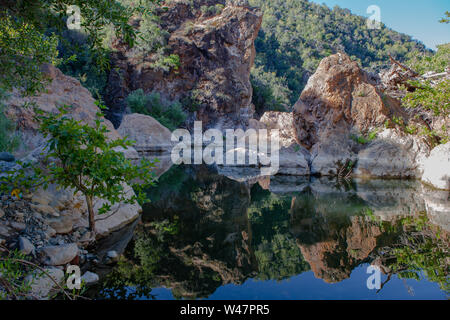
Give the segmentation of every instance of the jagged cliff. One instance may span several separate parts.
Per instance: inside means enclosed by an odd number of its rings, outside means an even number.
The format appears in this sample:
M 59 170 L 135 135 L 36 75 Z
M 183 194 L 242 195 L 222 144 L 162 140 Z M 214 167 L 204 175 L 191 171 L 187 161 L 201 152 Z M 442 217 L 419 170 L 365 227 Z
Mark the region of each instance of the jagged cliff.
M 158 91 L 164 98 L 181 100 L 187 98 L 195 100 L 196 108 L 194 118 L 204 122 L 204 126 L 221 128 L 228 127 L 245 126 L 254 113 L 254 108 L 251 102 L 252 96 L 252 87 L 249 78 L 255 55 L 254 42 L 262 21 L 262 14 L 258 9 L 250 7 L 243 1 L 202 0 L 189 3 L 185 1 L 172 1 L 167 4 L 167 10 L 158 12 L 162 30 L 168 31 L 167 53 L 179 55 L 180 63 L 178 70 L 165 71 L 156 69 L 151 66 L 153 52 L 143 58 L 135 56 L 135 52 L 123 44 L 115 42 L 113 60 L 113 70 L 109 77 L 106 99 L 111 111 L 109 116 L 117 126 L 122 115 L 126 107 L 124 100 L 131 91 L 141 88 L 146 92 Z M 222 10 L 213 13 L 202 11 L 202 7 L 219 5 L 223 6 Z

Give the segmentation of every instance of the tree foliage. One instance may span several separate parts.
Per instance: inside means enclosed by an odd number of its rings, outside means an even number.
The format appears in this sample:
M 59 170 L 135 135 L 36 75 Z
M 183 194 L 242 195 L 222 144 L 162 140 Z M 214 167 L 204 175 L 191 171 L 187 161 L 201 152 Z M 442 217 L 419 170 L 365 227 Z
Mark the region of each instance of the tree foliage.
M 103 214 L 110 211 L 114 204 L 123 203 L 132 204 L 138 202 L 142 205 L 147 199 L 144 189 L 153 184 L 153 177 L 152 169 L 155 163 L 142 159 L 140 164 L 133 164 L 130 160 L 126 159 L 120 148 L 126 149 L 134 143 L 126 139 L 117 139 L 113 140 L 108 138 L 108 128 L 103 124 L 102 115 L 99 111 L 94 126 L 85 124 L 70 117 L 68 113 L 70 107 L 64 106 L 59 108 L 59 114 L 47 114 L 36 108 L 36 117 L 40 124 L 39 130 L 48 141 L 44 150 L 45 154 L 43 160 L 36 163 L 21 163 L 22 169 L 15 170 L 2 177 L 2 190 L 22 189 L 27 192 L 39 186 L 47 188 L 50 183 L 56 184 L 61 188 L 69 188 L 82 194 L 85 198 L 88 209 L 90 229 L 95 232 L 95 214 Z M 95 212 L 93 199 L 104 199 L 103 205 Z M 126 184 L 130 184 L 135 193 L 128 189 Z
M 146 95 L 142 89 L 139 89 L 130 93 L 126 100 L 126 103 L 133 113 L 138 113 L 151 116 L 163 125 L 172 131 L 179 127 L 185 121 L 187 116 L 183 110 L 180 102 L 167 100 L 161 97 L 160 93 L 154 92 Z
M 409 36 L 396 32 L 382 25 L 380 30 L 371 30 L 367 28 L 366 18 L 352 14 L 349 9 L 343 9 L 337 6 L 331 9 L 324 5 L 315 4 L 305 0 L 249 0 L 251 5 L 261 8 L 264 13 L 262 27 L 255 43 L 257 54 L 255 62 L 255 67 L 262 67 L 265 72 L 275 72 L 277 77 L 283 79 L 288 90 L 291 105 L 297 100 L 310 75 L 314 73 L 321 59 L 331 54 L 341 51 L 345 52 L 367 69 L 375 71 L 388 66 L 390 53 L 394 58 L 403 62 L 407 62 L 418 52 L 431 55 L 424 45 L 414 40 Z M 264 74 L 258 73 L 258 78 Z
M 129 23 L 130 18 L 137 12 L 145 13 L 147 9 L 140 4 L 133 7 L 127 7 L 114 0 L 39 0 L 35 1 L 19 0 L 5 0 L 0 8 L 0 44 L 2 49 L 0 53 L 0 72 L 2 76 L 0 80 L 0 86 L 7 89 L 19 86 L 28 94 L 33 93 L 42 88 L 42 77 L 38 68 L 44 63 L 55 63 L 58 56 L 57 44 L 62 39 L 61 34 L 63 30 L 67 30 L 66 23 L 68 17 L 67 8 L 74 5 L 80 8 L 81 19 L 80 23 L 81 31 L 87 35 L 89 48 L 95 52 L 96 63 L 100 69 L 105 70 L 109 68 L 107 51 L 102 46 L 107 28 L 112 26 L 117 36 L 119 36 L 132 47 L 136 40 L 137 32 Z M 52 35 L 47 34 L 48 30 L 54 31 Z

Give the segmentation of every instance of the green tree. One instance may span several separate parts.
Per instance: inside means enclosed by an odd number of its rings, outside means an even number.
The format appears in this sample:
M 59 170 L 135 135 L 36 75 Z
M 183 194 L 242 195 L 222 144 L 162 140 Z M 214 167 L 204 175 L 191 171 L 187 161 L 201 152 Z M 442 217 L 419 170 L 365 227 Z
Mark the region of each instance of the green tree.
M 111 206 L 119 202 L 128 203 L 143 202 L 146 198 L 142 189 L 152 183 L 153 175 L 151 170 L 154 166 L 153 162 L 142 160 L 140 165 L 134 165 L 120 152 L 114 149 L 118 147 L 128 148 L 134 143 L 125 139 L 108 140 L 107 134 L 108 130 L 101 119 L 101 113 L 97 114 L 97 118 L 93 127 L 75 120 L 67 116 L 68 107 L 59 108 L 60 113 L 47 115 L 39 111 L 40 131 L 48 141 L 48 152 L 46 159 L 56 159 L 41 172 L 46 175 L 46 180 L 57 184 L 65 188 L 72 188 L 82 193 L 85 197 L 89 215 L 89 224 L 91 231 L 95 232 L 95 215 L 93 202 L 94 198 L 106 199 L 105 204 L 98 210 L 98 214 L 102 214 L 111 210 Z M 137 194 L 130 196 L 124 185 L 128 183 L 132 183 L 138 179 L 143 183 L 134 183 L 133 187 Z
M 138 12 L 146 14 L 147 10 L 144 5 L 136 5 L 132 7 L 125 6 L 114 0 L 38 0 L 34 1 L 22 0 L 5 0 L 0 8 L 0 75 L 0 86 L 9 90 L 13 87 L 23 88 L 25 93 L 30 94 L 42 88 L 42 78 L 39 68 L 43 63 L 55 63 L 58 56 L 57 44 L 61 38 L 60 34 L 62 30 L 66 30 L 66 22 L 68 17 L 67 8 L 73 5 L 80 7 L 81 21 L 80 26 L 82 32 L 88 35 L 89 45 L 91 49 L 96 51 L 97 65 L 102 69 L 109 69 L 108 55 L 103 46 L 103 40 L 108 27 L 112 26 L 116 34 L 132 47 L 135 43 L 137 32 L 129 22 L 130 18 Z M 48 29 L 58 30 L 59 34 L 46 35 Z M 141 1 L 134 1 L 138 4 L 145 3 Z
M 97 214 L 103 214 L 111 210 L 111 206 L 118 203 L 126 203 L 130 204 L 138 202 L 142 204 L 147 200 L 144 189 L 153 184 L 154 177 L 152 171 L 155 163 L 143 159 L 140 164 L 135 165 L 129 160 L 117 148 L 128 148 L 134 143 L 126 139 L 118 139 L 112 140 L 108 138 L 108 128 L 103 124 L 102 115 L 99 111 L 93 126 L 75 120 L 68 115 L 69 106 L 59 107 L 59 114 L 46 114 L 41 110 L 36 109 L 36 117 L 40 124 L 40 131 L 48 141 L 45 149 L 46 153 L 44 159 L 37 164 L 23 164 L 23 168 L 9 173 L 8 177 L 2 177 L 2 190 L 15 188 L 30 189 L 40 186 L 47 187 L 50 183 L 54 183 L 63 188 L 70 188 L 84 195 L 89 213 L 89 227 L 95 235 L 95 215 L 94 198 L 105 200 L 104 204 L 98 209 Z M 125 184 L 131 184 L 135 193 L 131 193 Z

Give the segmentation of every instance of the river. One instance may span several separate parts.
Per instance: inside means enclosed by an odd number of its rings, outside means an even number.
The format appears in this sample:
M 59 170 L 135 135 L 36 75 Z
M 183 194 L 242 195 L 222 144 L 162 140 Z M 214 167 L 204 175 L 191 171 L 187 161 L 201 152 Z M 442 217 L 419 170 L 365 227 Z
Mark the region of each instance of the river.
M 102 281 L 88 292 L 97 299 L 288 299 L 448 299 L 450 290 L 449 279 L 449 267 L 450 201 L 448 192 L 431 190 L 415 181 L 395 180 L 339 180 L 335 179 L 281 176 L 252 178 L 204 166 L 174 166 L 160 177 L 157 185 L 147 191 L 152 202 L 144 205 L 141 219 L 117 236 L 118 241 L 109 240 L 99 246 L 124 252 L 115 266 L 99 265 L 97 269 Z

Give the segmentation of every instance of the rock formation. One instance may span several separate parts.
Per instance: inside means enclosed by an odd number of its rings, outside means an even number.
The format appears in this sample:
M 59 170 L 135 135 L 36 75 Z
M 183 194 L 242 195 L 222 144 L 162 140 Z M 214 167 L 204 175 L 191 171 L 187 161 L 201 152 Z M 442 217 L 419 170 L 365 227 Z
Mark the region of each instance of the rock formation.
M 423 138 L 408 135 L 395 125 L 393 129 L 386 129 L 387 125 L 393 123 L 393 116 L 407 120 L 410 117 L 401 107 L 399 102 L 380 91 L 375 80 L 371 77 L 346 55 L 342 53 L 338 53 L 322 60 L 315 74 L 309 79 L 308 83 L 294 107 L 294 124 L 297 142 L 311 151 L 311 174 L 336 175 L 343 166 L 355 167 L 354 175 L 369 177 L 420 177 L 422 173 L 421 165 L 430 150 L 429 146 Z M 368 136 L 371 132 L 374 136 L 366 142 L 359 142 L 358 137 Z
M 252 95 L 252 87 L 249 80 L 251 67 L 255 56 L 254 42 L 262 21 L 262 13 L 256 9 L 235 1 L 200 0 L 191 3 L 184 1 L 172 1 L 166 4 L 168 10 L 159 12 L 162 29 L 170 32 L 167 51 L 180 57 L 180 65 L 177 71 L 164 72 L 151 67 L 152 54 L 148 54 L 144 59 L 135 57 L 135 52 L 118 43 L 114 61 L 115 71 L 111 72 L 107 92 L 107 103 L 111 110 L 110 118 L 114 119 L 116 127 L 121 122 L 118 116 L 126 110 L 124 100 L 131 91 L 141 88 L 146 92 L 159 91 L 163 97 L 173 99 L 194 98 L 197 104 L 196 119 L 203 121 L 204 126 L 222 128 L 228 127 L 245 126 L 254 113 L 254 107 L 251 103 Z M 225 5 L 220 13 L 211 14 L 200 10 L 202 6 L 214 6 L 218 4 Z
M 165 127 L 153 118 L 149 116 L 140 114 L 128 114 L 130 115 L 125 115 L 118 131 L 123 137 L 128 137 L 128 139 L 135 141 L 134 148 L 141 154 L 145 153 L 170 151 L 172 147 L 171 136 L 170 130 Z

